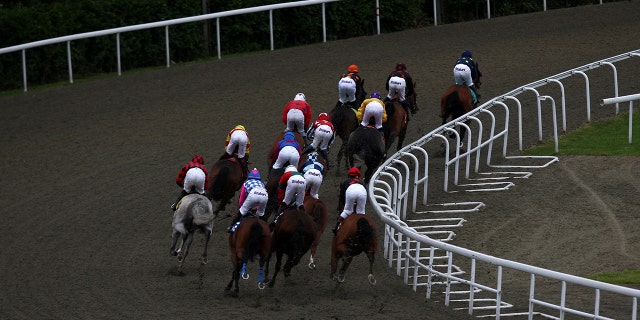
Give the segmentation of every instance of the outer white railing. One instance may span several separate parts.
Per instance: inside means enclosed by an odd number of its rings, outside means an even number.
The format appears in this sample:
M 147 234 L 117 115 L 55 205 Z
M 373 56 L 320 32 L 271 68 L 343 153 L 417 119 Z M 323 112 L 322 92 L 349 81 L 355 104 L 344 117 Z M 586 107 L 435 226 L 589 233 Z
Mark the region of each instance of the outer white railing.
M 163 27 L 165 28 L 165 45 L 166 67 L 170 68 L 170 49 L 169 26 L 214 19 L 216 20 L 216 30 L 217 52 L 218 59 L 221 59 L 220 22 L 220 18 L 230 16 L 269 11 L 270 49 L 274 51 L 273 10 L 322 4 L 322 24 L 323 42 L 326 42 L 326 28 L 325 3 L 335 2 L 343 0 L 305 0 L 292 2 L 239 9 L 190 17 L 136 25 L 84 33 L 48 39 L 4 48 L 0 48 L 0 54 L 21 51 L 22 60 L 23 82 L 23 89 L 26 93 L 28 87 L 27 83 L 26 50 L 33 48 L 54 44 L 66 42 L 67 52 L 67 60 L 69 79 L 69 83 L 73 83 L 73 72 L 71 42 L 77 40 L 116 34 L 116 50 L 117 70 L 119 77 L 122 72 L 121 65 L 120 42 L 120 33 Z M 380 34 L 380 0 L 375 0 L 375 6 L 377 29 L 377 33 Z M 437 25 L 437 1 L 433 0 L 434 25 Z M 486 0 L 487 6 L 487 18 L 490 18 L 490 0 Z M 543 0 L 544 11 L 546 11 L 546 0 Z
M 632 131 L 633 115 L 633 101 L 640 100 L 640 93 L 638 94 L 623 96 L 615 98 L 611 98 L 603 99 L 601 103 L 602 106 L 615 103 L 616 105 L 621 102 L 629 102 L 629 114 L 628 135 L 628 143 L 631 144 L 632 142 L 632 137 L 633 129 Z
M 136 25 L 103 30 L 99 31 L 83 33 L 37 41 L 5 48 L 0 48 L 0 54 L 12 52 L 21 51 L 22 55 L 23 88 L 26 93 L 27 89 L 26 50 L 37 47 L 66 42 L 67 46 L 67 59 L 69 78 L 69 82 L 73 84 L 73 77 L 71 49 L 71 41 L 116 34 L 116 50 L 118 75 L 122 75 L 121 74 L 120 33 L 142 30 L 161 27 L 165 27 L 165 41 L 166 63 L 167 68 L 170 67 L 170 53 L 169 26 L 180 24 L 216 19 L 217 50 L 218 58 L 221 59 L 220 26 L 220 18 L 230 16 L 269 11 L 269 21 L 271 50 L 274 50 L 273 27 L 273 19 L 272 14 L 273 10 L 322 4 L 323 37 L 323 41 L 326 42 L 325 3 L 336 2 L 341 0 L 306 0 L 293 2 L 269 5 L 227 11 L 196 16 Z
M 542 118 L 540 112 L 543 103 L 550 106 L 553 116 L 552 123 L 546 125 L 553 128 L 556 153 L 558 149 L 557 107 L 556 100 L 560 101 L 563 129 L 568 116 L 565 111 L 565 93 L 562 89 L 560 99 L 540 94 L 537 89 L 548 84 L 559 85 L 563 88 L 562 80 L 577 75 L 584 78 L 587 85 L 585 90 L 587 119 L 591 120 L 590 111 L 589 71 L 605 65 L 613 70 L 613 84 L 617 95 L 618 79 L 614 63 L 640 55 L 639 49 L 561 73 L 520 87 L 487 102 L 456 120 L 445 124 L 393 154 L 377 169 L 368 185 L 370 202 L 385 225 L 384 256 L 389 264 L 415 291 L 418 286 L 427 286 L 426 298 L 431 299 L 435 287 L 442 286 L 446 305 L 463 303 L 462 308 L 483 317 L 520 316 L 562 319 L 569 315 L 599 319 L 610 319 L 601 314 L 601 293 L 613 294 L 615 303 L 628 308 L 625 312 L 627 319 L 637 319 L 640 290 L 608 284 L 498 258 L 445 243 L 453 238 L 454 232 L 445 230 L 459 227 L 465 220 L 461 218 L 408 219 L 409 210 L 417 216 L 427 213 L 451 213 L 474 212 L 485 206 L 482 202 L 470 202 L 430 203 L 427 199 L 428 187 L 436 187 L 439 182 L 430 176 L 429 167 L 435 165 L 428 151 L 439 144 L 444 147 L 443 188 L 446 193 L 457 193 L 461 198 L 470 192 L 509 190 L 516 179 L 529 177 L 531 169 L 548 167 L 559 159 L 554 156 L 509 156 L 507 152 L 508 135 L 514 131 L 509 129 L 510 109 L 507 103 L 515 102 L 517 122 L 518 146 L 522 150 L 522 121 L 521 100 L 530 98 L 530 93 L 534 94 L 538 112 L 538 138 L 542 139 Z M 529 293 L 522 299 L 529 302 L 525 312 L 501 313 L 514 306 L 502 300 L 503 293 L 508 292 L 511 297 L 522 295 L 522 288 L 507 288 L 503 274 L 506 272 L 524 274 L 529 285 Z M 587 310 L 578 310 L 569 306 L 568 284 L 595 295 L 594 305 Z M 560 288 L 559 301 L 544 301 L 536 291 L 536 279 L 542 279 L 548 289 L 548 282 L 556 282 Z M 493 269 L 492 283 L 479 275 L 477 269 L 482 262 L 484 268 Z M 465 126 L 469 136 L 463 149 L 458 133 L 454 130 L 456 126 Z M 491 163 L 494 152 L 502 156 L 501 165 Z M 464 164 L 465 184 L 460 183 L 459 173 Z M 468 262 L 471 270 L 467 272 L 457 265 Z M 503 144 L 502 151 L 493 151 L 493 145 Z M 473 126 L 466 125 L 464 120 L 472 120 Z M 453 134 L 455 142 L 451 143 L 448 134 Z M 448 177 L 451 170 L 454 174 L 453 181 Z M 627 101 L 621 98 L 609 102 Z M 549 310 L 558 312 L 552 316 Z M 473 164 L 473 178 L 470 171 Z

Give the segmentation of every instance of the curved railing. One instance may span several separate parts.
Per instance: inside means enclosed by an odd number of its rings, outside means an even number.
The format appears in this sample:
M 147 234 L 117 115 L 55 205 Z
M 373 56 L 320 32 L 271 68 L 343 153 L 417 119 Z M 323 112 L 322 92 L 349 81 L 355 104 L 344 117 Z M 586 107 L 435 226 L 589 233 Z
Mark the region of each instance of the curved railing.
M 482 202 L 468 202 L 432 203 L 426 198 L 429 188 L 437 187 L 440 181 L 429 172 L 430 167 L 442 165 L 443 192 L 461 200 L 471 192 L 501 191 L 512 187 L 516 179 L 528 177 L 533 169 L 546 167 L 559 160 L 554 156 L 526 156 L 508 155 L 509 136 L 516 129 L 518 147 L 521 151 L 523 144 L 522 99 L 530 99 L 534 93 L 537 108 L 538 140 L 542 140 L 543 127 L 553 130 L 556 153 L 558 149 L 558 122 L 566 130 L 566 118 L 574 115 L 566 113 L 564 80 L 574 76 L 584 77 L 587 121 L 591 121 L 589 71 L 602 67 L 612 68 L 614 96 L 618 98 L 618 78 L 615 63 L 634 57 L 640 57 L 640 50 L 635 50 L 561 73 L 520 87 L 486 102 L 457 120 L 444 124 L 390 156 L 375 172 L 368 185 L 370 203 L 384 224 L 384 256 L 390 268 L 394 269 L 414 291 L 420 286 L 426 287 L 426 299 L 432 298 L 437 287 L 443 287 L 444 301 L 446 305 L 468 310 L 469 314 L 490 317 L 525 315 L 532 319 L 534 315 L 554 319 L 564 319 L 565 315 L 574 315 L 596 319 L 610 319 L 601 314 L 602 295 L 605 291 L 607 299 L 614 299 L 626 319 L 637 319 L 639 290 L 600 282 L 495 257 L 449 244 L 454 234 L 450 229 L 458 227 L 465 221 L 461 218 L 427 219 L 408 218 L 408 213 L 457 213 L 478 211 L 486 205 Z M 502 299 L 505 292 L 511 297 L 522 295 L 522 286 L 515 292 L 509 292 L 502 274 L 507 271 L 515 271 L 526 276 L 529 288 L 526 311 L 504 313 L 518 308 Z M 568 307 L 571 295 L 567 288 L 568 284 L 594 294 L 594 304 L 583 311 Z M 540 294 L 536 295 L 536 281 L 556 282 L 561 290 L 557 301 L 543 301 Z M 539 88 L 547 85 L 560 86 L 560 98 L 540 94 Z M 462 147 L 456 126 L 465 126 L 469 135 Z M 481 263 L 483 268 L 493 269 L 491 279 L 483 279 L 477 271 Z M 508 104 L 516 106 L 517 128 L 510 129 L 511 109 Z M 444 150 L 444 161 L 429 156 L 439 144 Z M 551 109 L 552 118 L 540 116 L 543 105 Z M 468 264 L 471 270 L 465 271 L 459 265 Z M 465 120 L 471 120 L 472 125 L 465 124 Z M 495 164 L 496 157 L 501 164 Z M 551 315 L 550 310 L 558 313 Z

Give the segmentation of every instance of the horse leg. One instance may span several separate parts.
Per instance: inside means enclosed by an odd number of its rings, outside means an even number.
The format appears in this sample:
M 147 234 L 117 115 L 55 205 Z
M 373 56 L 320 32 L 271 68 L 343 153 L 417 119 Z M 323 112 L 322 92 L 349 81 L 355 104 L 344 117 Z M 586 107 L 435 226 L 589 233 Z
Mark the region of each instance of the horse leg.
M 281 266 L 281 263 L 283 255 L 281 252 L 276 252 L 276 260 L 275 269 L 273 277 L 269 282 L 269 287 L 273 287 L 275 284 L 276 279 L 277 275 L 280 270 Z
M 175 248 L 176 248 L 177 242 L 179 238 L 180 234 L 178 231 L 174 230 L 172 234 L 172 237 L 170 251 L 170 255 L 175 256 L 177 256 L 178 253 Z
M 202 256 L 201 264 L 204 265 L 208 263 L 208 244 L 210 240 L 212 232 L 212 222 L 203 227 L 202 225 L 201 230 L 204 235 L 204 248 Z
M 182 262 L 187 259 L 185 258 L 187 257 L 189 248 L 192 242 L 194 236 L 194 232 L 188 232 L 184 241 L 181 252 L 180 251 L 179 258 L 178 258 L 180 262 Z
M 338 282 L 342 283 L 343 282 L 345 281 L 345 275 L 346 271 L 350 265 L 353 259 L 353 256 L 349 255 L 345 255 L 342 260 L 343 260 L 343 264 L 338 273 Z
M 375 251 L 367 251 L 366 254 L 369 261 L 369 271 L 368 280 L 371 285 L 375 285 L 377 282 L 373 274 L 373 267 L 375 259 Z
M 225 293 L 226 292 L 230 293 L 232 297 L 238 297 L 239 289 L 239 273 L 240 265 L 239 261 L 235 261 L 234 264 L 234 268 L 232 272 L 232 278 L 228 284 L 225 289 Z M 234 287 L 234 291 L 231 291 L 232 287 Z
M 404 140 L 406 135 L 407 128 L 405 125 L 401 130 L 398 136 L 398 142 L 396 151 L 398 151 L 402 148 Z

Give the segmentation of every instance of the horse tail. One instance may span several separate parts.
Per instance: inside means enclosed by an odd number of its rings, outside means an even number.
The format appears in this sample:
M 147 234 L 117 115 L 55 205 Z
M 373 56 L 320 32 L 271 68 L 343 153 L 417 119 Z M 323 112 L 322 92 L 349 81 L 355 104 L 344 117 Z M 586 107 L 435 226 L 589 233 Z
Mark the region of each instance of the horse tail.
M 305 225 L 302 219 L 299 219 L 296 225 L 293 233 L 291 238 L 292 250 L 293 257 L 292 262 L 294 266 L 298 264 L 302 257 L 305 253 L 304 249 L 305 237 Z
M 224 187 L 226 182 L 229 178 L 230 171 L 229 167 L 225 166 L 220 169 L 220 170 L 216 176 L 215 180 L 212 186 L 210 191 L 212 199 L 216 201 L 221 200 L 224 194 Z
M 357 225 L 356 238 L 360 240 L 356 242 L 359 244 L 362 250 L 365 250 L 369 245 L 373 239 L 375 231 L 369 223 L 367 219 L 363 217 L 358 219 Z
M 456 114 L 456 108 L 462 107 L 461 99 L 457 90 L 453 90 L 448 96 L 447 94 L 445 109 L 444 116 L 443 114 L 443 119 L 447 119 L 449 115 Z
M 244 256 L 249 261 L 253 261 L 255 256 L 258 254 L 262 243 L 263 229 L 258 221 L 254 221 L 251 226 L 249 233 L 249 239 L 245 247 L 245 251 Z
M 212 209 L 211 205 L 209 201 L 203 198 L 199 198 L 194 201 L 190 203 L 189 210 L 193 216 L 193 223 L 196 225 L 204 225 L 210 223 L 214 218 Z

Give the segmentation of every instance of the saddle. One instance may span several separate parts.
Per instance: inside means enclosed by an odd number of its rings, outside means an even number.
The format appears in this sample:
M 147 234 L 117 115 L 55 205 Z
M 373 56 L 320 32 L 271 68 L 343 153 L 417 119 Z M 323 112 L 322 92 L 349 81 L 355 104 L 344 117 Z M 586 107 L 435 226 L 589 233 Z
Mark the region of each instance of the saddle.
M 246 161 L 246 158 L 242 159 L 238 158 L 237 154 L 229 155 L 225 152 L 220 158 L 220 160 L 225 159 L 237 165 L 239 168 L 242 174 L 242 180 L 246 180 L 248 176 L 248 169 Z

